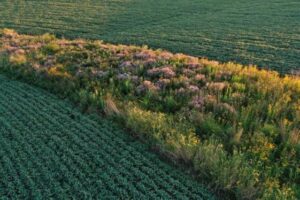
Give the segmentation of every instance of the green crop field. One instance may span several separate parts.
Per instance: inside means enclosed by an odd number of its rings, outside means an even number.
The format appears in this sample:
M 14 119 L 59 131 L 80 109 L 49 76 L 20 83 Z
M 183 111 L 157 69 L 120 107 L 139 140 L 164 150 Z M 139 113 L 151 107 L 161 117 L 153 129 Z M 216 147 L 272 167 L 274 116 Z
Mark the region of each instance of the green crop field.
M 19 0 L 15 1 L 0 0 L 0 27 L 13 28 L 21 32 L 38 34 L 36 33 L 50 32 L 69 37 L 76 37 L 95 38 L 115 43 L 136 44 L 146 44 L 151 47 L 162 48 L 177 52 L 182 52 L 224 61 L 234 61 L 246 64 L 252 64 L 277 70 L 281 72 L 289 72 L 293 69 L 300 69 L 300 2 L 296 0 L 227 0 L 152 0 L 92 0 L 88 1 L 74 0 L 33 1 L 35 0 L 23 1 Z
M 146 147 L 137 142 L 109 121 L 99 120 L 94 117 L 81 114 L 70 106 L 68 102 L 60 100 L 53 96 L 43 91 L 19 82 L 10 80 L 0 75 L 0 177 L 0 198 L 17 199 L 69 199 L 73 198 L 78 199 L 114 199 L 118 198 L 133 199 L 190 199 L 212 199 L 208 192 L 204 191 L 200 184 L 192 180 L 159 159 L 148 151 Z

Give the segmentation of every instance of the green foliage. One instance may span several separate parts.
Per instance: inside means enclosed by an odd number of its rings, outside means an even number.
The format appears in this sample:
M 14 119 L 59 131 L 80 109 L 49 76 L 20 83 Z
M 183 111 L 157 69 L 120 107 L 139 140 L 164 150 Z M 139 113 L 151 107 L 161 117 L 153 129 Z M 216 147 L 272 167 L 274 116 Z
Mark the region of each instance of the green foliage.
M 53 55 L 59 51 L 60 50 L 60 46 L 58 44 L 54 43 L 50 43 L 46 45 L 45 45 L 42 50 L 43 54 L 49 55 Z
M 130 80 L 123 80 L 125 81 L 121 81 L 119 84 L 119 88 L 121 93 L 125 95 L 129 94 L 133 89 L 133 85 Z
M 215 187 L 219 187 L 229 191 L 236 187 L 237 193 L 237 199 L 253 199 L 257 198 L 258 190 L 257 185 L 259 181 L 259 172 L 252 167 L 247 164 L 243 155 L 237 152 L 230 156 L 228 156 L 223 147 L 218 141 L 210 140 L 206 142 L 199 145 L 194 160 L 195 169 L 204 177 L 208 179 L 213 179 L 212 183 L 213 183 Z M 240 177 L 243 177 L 243 180 L 240 180 Z
M 214 118 L 210 116 L 206 116 L 201 119 L 201 121 L 198 121 L 197 126 L 197 132 L 200 137 L 209 138 L 212 136 L 215 137 L 223 137 L 225 133 L 224 127 L 223 127 L 216 122 Z
M 295 199 L 299 193 L 295 186 L 299 180 L 300 128 L 300 82 L 299 77 L 289 76 L 282 77 L 275 71 L 259 70 L 254 66 L 245 67 L 232 63 L 221 64 L 217 62 L 179 54 L 133 46 L 115 45 L 94 41 L 56 39 L 37 45 L 31 41 L 41 41 L 44 36 L 34 36 L 20 35 L 13 31 L 6 30 L 2 33 L 0 50 L 3 63 L 0 67 L 1 71 L 14 77 L 20 78 L 49 90 L 63 97 L 68 97 L 87 111 L 104 113 L 108 116 L 114 116 L 148 143 L 159 148 L 159 152 L 166 152 L 170 156 L 195 168 L 202 177 L 201 169 L 210 176 L 211 185 L 220 190 L 227 190 L 237 198 L 247 199 L 272 197 L 267 193 L 273 193 L 283 198 L 289 195 Z M 59 45 L 59 50 L 50 52 L 46 55 L 40 56 L 48 44 Z M 26 61 L 19 63 L 17 59 L 11 59 L 21 55 Z M 195 157 L 198 147 L 204 154 Z M 217 148 L 216 155 L 211 151 Z M 207 160 L 214 156 L 214 161 Z
M 173 112 L 178 111 L 178 107 L 179 109 L 180 107 L 178 103 L 174 98 L 174 97 L 170 95 L 170 96 L 165 97 L 164 102 L 164 106 L 163 104 L 164 110 L 166 110 L 168 112 Z
M 263 0 L 256 4 L 251 1 L 238 1 L 229 5 L 222 0 L 196 0 L 182 1 L 162 0 L 154 2 L 147 0 L 131 1 L 127 0 L 119 1 L 94 0 L 85 2 L 77 1 L 65 1 L 62 6 L 60 0 L 51 1 L 41 1 L 37 4 L 33 4 L 29 1 L 17 2 L 12 2 L 8 0 L 2 0 L 0 7 L 1 28 L 12 27 L 23 33 L 40 34 L 47 32 L 70 38 L 86 38 L 101 39 L 113 43 L 147 45 L 171 50 L 175 52 L 182 52 L 199 56 L 204 56 L 222 61 L 235 61 L 245 64 L 252 63 L 262 67 L 269 67 L 284 73 L 299 67 L 299 29 L 295 28 L 299 26 L 299 1 L 291 0 L 280 1 L 270 0 Z M 249 13 L 246 8 L 251 8 L 253 12 Z
M 176 159 L 185 161 L 186 162 L 190 162 L 190 161 L 194 155 L 196 147 L 199 142 L 192 127 L 189 123 L 183 121 L 179 122 L 172 117 L 162 113 L 153 112 L 144 110 L 132 105 L 127 105 L 127 112 L 125 115 L 126 120 L 126 125 L 132 129 L 136 133 L 140 134 L 140 137 L 146 140 L 148 143 L 161 146 L 163 150 L 172 152 L 172 154 Z
M 108 120 L 93 116 L 84 115 L 72 106 L 69 101 L 60 100 L 56 97 L 42 90 L 17 81 L 13 81 L 0 75 L 0 158 L 1 162 L 0 173 L 1 178 L 0 185 L 0 199 L 7 199 L 132 199 L 172 199 L 180 197 L 184 199 L 215 199 L 201 184 L 191 179 L 185 174 L 164 162 L 157 156 L 150 153 L 146 145 L 136 142 L 117 125 Z M 84 101 L 88 95 L 81 91 L 80 98 Z

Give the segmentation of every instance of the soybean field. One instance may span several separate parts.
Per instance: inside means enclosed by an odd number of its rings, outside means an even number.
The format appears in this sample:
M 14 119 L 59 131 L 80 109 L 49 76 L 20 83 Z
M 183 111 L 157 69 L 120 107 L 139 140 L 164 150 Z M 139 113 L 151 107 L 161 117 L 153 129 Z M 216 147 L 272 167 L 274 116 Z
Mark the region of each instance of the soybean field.
M 111 122 L 91 116 L 82 114 L 71 106 L 67 101 L 60 100 L 44 91 L 20 82 L 11 80 L 0 75 L 0 190 L 0 198 L 13 199 L 108 199 L 214 199 L 207 191 L 203 189 L 202 185 L 164 162 L 148 151 L 146 147 L 132 138 Z
M 47 1 L 43 0 L 14 1 L 0 0 L 0 28 L 13 28 L 20 32 L 35 34 L 50 32 L 66 37 L 78 37 L 98 39 L 113 43 L 145 45 L 155 48 L 161 48 L 170 50 L 174 52 L 181 52 L 222 61 L 232 61 L 245 64 L 253 64 L 270 69 L 274 69 L 282 73 L 288 73 L 292 70 L 300 70 L 300 1 L 296 0 L 226 0 L 112 0 L 108 1 L 104 0 L 70 0 L 66 1 L 60 0 Z

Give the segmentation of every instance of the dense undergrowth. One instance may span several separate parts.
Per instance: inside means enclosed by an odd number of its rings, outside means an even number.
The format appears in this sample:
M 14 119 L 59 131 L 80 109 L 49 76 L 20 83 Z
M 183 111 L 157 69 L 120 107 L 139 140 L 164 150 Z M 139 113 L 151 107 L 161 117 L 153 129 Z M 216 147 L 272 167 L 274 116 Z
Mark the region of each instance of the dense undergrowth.
M 1 61 L 0 70 L 4 73 L 26 80 L 72 100 L 86 111 L 103 113 L 111 117 L 116 117 L 142 139 L 178 161 L 192 167 L 198 176 L 209 181 L 212 188 L 234 194 L 237 199 L 295 199 L 300 197 L 300 93 L 300 77 L 286 76 L 282 77 L 275 71 L 258 70 L 254 65 L 246 67 L 232 63 L 223 64 L 181 54 L 174 54 L 161 50 L 153 50 L 143 47 L 106 44 L 100 41 L 58 39 L 48 34 L 37 36 L 20 35 L 12 30 L 4 29 L 1 33 Z

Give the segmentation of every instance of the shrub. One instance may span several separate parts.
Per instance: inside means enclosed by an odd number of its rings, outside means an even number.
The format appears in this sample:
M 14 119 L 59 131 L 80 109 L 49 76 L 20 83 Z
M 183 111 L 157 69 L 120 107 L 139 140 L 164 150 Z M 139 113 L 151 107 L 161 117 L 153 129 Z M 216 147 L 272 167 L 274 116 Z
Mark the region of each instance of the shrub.
M 43 54 L 48 55 L 53 55 L 59 51 L 60 50 L 60 46 L 56 43 L 52 42 L 54 43 L 50 43 L 42 47 L 44 48 L 42 50 Z
M 126 95 L 130 93 L 133 89 L 133 85 L 130 80 L 126 79 L 128 80 L 121 80 L 119 84 L 119 87 L 122 94 Z
M 166 98 L 165 96 L 164 103 L 163 107 L 166 112 L 175 112 L 179 110 L 180 108 L 180 103 L 179 105 L 178 101 L 175 100 L 173 96 L 169 95 Z
M 187 162 L 191 160 L 194 154 L 194 150 L 199 142 L 197 138 L 193 129 L 188 124 L 182 123 L 178 124 L 175 119 L 165 114 L 157 112 L 146 111 L 139 108 L 133 105 L 129 105 L 126 110 L 126 114 L 125 114 L 127 126 L 131 128 L 135 133 L 143 134 L 139 136 L 148 141 L 152 141 L 153 144 L 157 144 L 161 145 L 164 149 L 170 151 L 172 155 L 178 159 L 183 160 Z
M 10 62 L 15 65 L 21 65 L 26 63 L 27 61 L 27 57 L 25 55 L 21 54 L 13 54 L 15 55 L 11 55 L 9 59 Z
M 194 165 L 196 170 L 204 177 L 208 179 L 213 179 L 214 186 L 227 190 L 238 190 L 238 198 L 247 199 L 253 199 L 258 196 L 259 191 L 257 187 L 258 182 L 259 172 L 255 170 L 246 164 L 243 155 L 237 152 L 235 152 L 230 158 L 225 151 L 220 143 L 214 140 L 211 140 L 204 143 L 198 144 L 198 149 L 194 159 Z
M 197 135 L 198 135 L 202 138 L 210 138 L 211 136 L 219 138 L 223 138 L 225 134 L 225 132 L 224 127 L 223 127 L 217 123 L 213 116 L 209 115 L 205 116 L 206 115 L 201 115 L 203 116 L 199 118 L 196 124 L 197 130 Z

